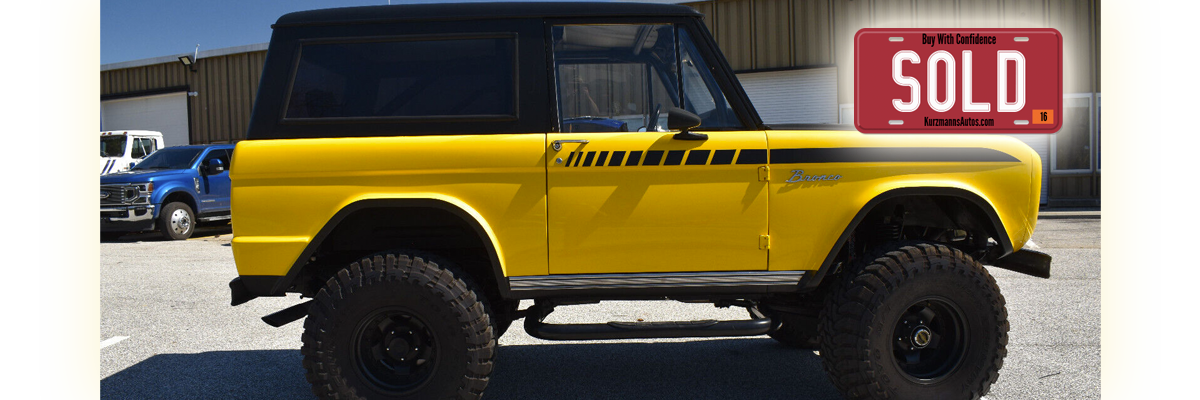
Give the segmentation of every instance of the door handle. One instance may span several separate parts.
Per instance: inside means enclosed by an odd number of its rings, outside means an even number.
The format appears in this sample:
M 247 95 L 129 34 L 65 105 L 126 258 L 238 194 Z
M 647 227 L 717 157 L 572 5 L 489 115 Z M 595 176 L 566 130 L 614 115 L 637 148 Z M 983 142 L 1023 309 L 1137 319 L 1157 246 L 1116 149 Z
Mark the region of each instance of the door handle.
M 552 147 L 554 151 L 560 151 L 562 148 L 562 143 L 575 143 L 586 144 L 590 142 L 585 139 L 574 139 L 572 140 L 556 140 L 552 142 Z

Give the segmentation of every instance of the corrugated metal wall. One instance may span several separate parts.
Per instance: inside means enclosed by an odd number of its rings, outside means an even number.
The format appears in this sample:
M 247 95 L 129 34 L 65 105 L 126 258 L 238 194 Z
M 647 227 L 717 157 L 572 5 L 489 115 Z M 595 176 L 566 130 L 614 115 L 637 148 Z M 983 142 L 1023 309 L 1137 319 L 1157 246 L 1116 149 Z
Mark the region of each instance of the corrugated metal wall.
M 265 59 L 265 50 L 202 58 L 195 63 L 195 73 L 179 62 L 172 62 L 105 71 L 101 71 L 101 97 L 108 98 L 158 92 L 179 88 L 198 93 L 193 97 L 188 97 L 190 142 L 196 144 L 233 142 L 244 138 Z

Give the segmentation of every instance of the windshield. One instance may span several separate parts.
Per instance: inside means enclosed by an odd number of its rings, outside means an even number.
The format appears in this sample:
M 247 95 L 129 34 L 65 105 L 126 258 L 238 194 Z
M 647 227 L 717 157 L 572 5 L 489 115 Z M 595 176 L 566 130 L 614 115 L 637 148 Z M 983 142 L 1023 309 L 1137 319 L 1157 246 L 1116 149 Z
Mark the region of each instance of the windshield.
M 100 136 L 100 157 L 121 157 L 124 155 L 126 144 L 126 135 L 117 135 L 113 136 Z
M 193 162 L 202 150 L 202 148 L 165 148 L 155 152 L 133 167 L 132 170 L 171 169 L 183 169 L 190 168 Z

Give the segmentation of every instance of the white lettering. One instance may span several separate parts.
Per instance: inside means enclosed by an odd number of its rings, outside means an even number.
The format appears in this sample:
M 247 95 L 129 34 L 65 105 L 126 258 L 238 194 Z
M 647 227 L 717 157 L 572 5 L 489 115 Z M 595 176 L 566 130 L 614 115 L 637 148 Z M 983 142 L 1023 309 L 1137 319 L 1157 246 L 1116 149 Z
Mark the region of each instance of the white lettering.
M 955 102 L 955 95 L 956 67 L 955 60 L 951 54 L 943 50 L 939 50 L 930 56 L 927 64 L 928 78 L 927 82 L 928 88 L 928 99 L 931 108 L 938 112 L 945 112 L 950 110 L 953 106 Z M 937 98 L 938 85 L 937 84 L 937 65 L 939 61 L 945 63 L 946 67 L 946 100 L 940 103 Z
M 977 103 L 973 102 L 973 74 L 972 51 L 968 50 L 962 51 L 963 63 L 963 90 L 964 102 L 962 108 L 963 112 L 990 112 L 990 103 Z
M 918 65 L 921 61 L 916 52 L 909 50 L 904 50 L 896 53 L 893 58 L 892 63 L 892 73 L 894 82 L 902 86 L 908 86 L 910 89 L 910 102 L 904 102 L 899 99 L 893 99 L 893 104 L 896 110 L 902 112 L 912 112 L 917 110 L 920 104 L 920 82 L 915 78 L 902 75 L 902 61 L 908 61 Z
M 1017 112 L 1024 108 L 1025 102 L 1025 58 L 1021 52 L 1014 50 L 1002 50 L 997 52 L 997 103 L 999 112 Z M 1015 102 L 1008 102 L 1007 79 L 1008 61 L 1015 61 Z

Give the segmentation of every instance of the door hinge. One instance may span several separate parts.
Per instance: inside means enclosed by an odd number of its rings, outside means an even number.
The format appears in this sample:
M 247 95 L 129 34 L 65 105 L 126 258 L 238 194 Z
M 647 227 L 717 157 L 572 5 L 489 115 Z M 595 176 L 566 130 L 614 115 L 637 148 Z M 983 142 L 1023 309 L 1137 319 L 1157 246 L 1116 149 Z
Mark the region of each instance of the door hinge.
M 769 181 L 770 170 L 769 166 L 760 166 L 758 169 L 758 180 L 761 182 L 765 182 Z
M 770 239 L 769 235 L 760 235 L 759 240 L 759 249 L 762 250 L 769 250 L 770 248 Z

